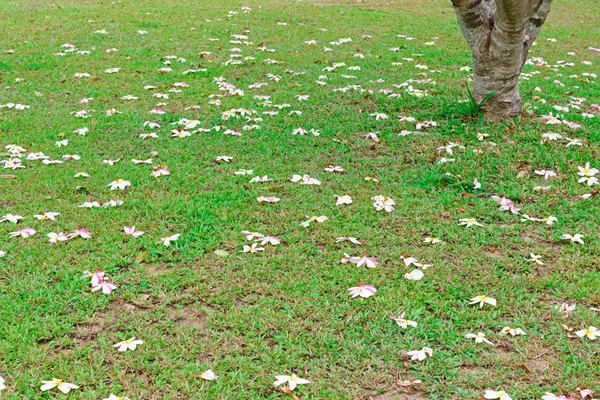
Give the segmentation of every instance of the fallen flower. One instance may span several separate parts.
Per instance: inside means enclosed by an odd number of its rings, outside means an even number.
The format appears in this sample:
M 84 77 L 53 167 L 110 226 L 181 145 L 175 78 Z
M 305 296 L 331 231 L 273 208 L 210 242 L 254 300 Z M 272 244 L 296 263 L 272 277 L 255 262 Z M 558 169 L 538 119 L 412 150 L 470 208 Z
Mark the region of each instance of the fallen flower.
M 260 247 L 258 247 L 258 243 L 254 243 L 250 246 L 246 245 L 243 246 L 243 250 L 240 252 L 247 253 L 255 253 L 259 252 L 264 251 L 264 248 Z
M 508 400 L 512 400 L 511 398 L 506 392 L 502 391 L 498 391 L 486 390 L 484 397 L 486 399 L 493 399 Z
M 137 346 L 142 344 L 145 343 L 141 340 L 138 340 L 133 337 L 132 338 L 118 343 L 112 346 L 114 347 L 118 347 L 118 351 L 121 352 L 126 352 L 127 350 L 131 350 L 131 351 L 135 350 Z
M 573 312 L 576 308 L 576 304 L 574 303 L 570 305 L 568 303 L 564 303 L 560 306 L 555 306 L 558 310 L 567 314 L 567 316 Z
M 336 243 L 338 243 L 346 241 L 351 243 L 360 245 L 362 244 L 357 238 L 353 237 L 337 237 L 336 239 Z
M 302 378 L 300 378 L 294 374 L 290 375 L 292 376 L 275 376 L 276 380 L 273 385 L 277 387 L 283 384 L 288 384 L 290 390 L 293 391 L 297 386 L 298 385 L 306 384 L 310 383 L 310 381 Z
M 19 215 L 7 214 L 0 218 L 0 222 L 8 221 L 9 222 L 16 224 L 20 221 L 19 220 L 23 219 L 23 217 Z
M 104 294 L 110 295 L 117 287 L 117 286 L 110 282 L 102 271 L 97 270 L 92 276 L 91 282 L 92 288 L 92 292 L 97 292 L 101 290 Z
M 180 235 L 181 234 L 173 234 L 175 235 L 168 236 L 161 238 L 159 242 L 156 243 L 162 243 L 164 246 L 169 247 L 171 242 L 173 241 L 177 241 L 179 239 Z
M 257 242 L 258 240 L 262 246 L 266 245 L 267 243 L 273 245 L 273 246 L 278 245 L 282 242 L 281 241 L 279 238 L 271 236 L 272 235 L 267 235 L 267 236 L 257 239 Z
M 566 396 L 561 394 L 557 395 L 552 394 L 552 393 L 547 392 L 543 395 L 541 399 L 544 400 L 575 400 L 571 397 L 566 397 Z
M 584 244 L 584 240 L 583 242 L 582 238 L 586 237 L 580 234 L 571 235 L 569 234 L 563 234 L 561 237 L 561 239 L 565 240 L 569 240 L 573 243 L 578 242 L 576 243 Z
M 134 226 L 131 227 L 124 227 L 124 231 L 126 235 L 131 235 L 129 236 L 137 237 L 142 235 L 146 232 L 142 231 L 136 231 Z
M 393 320 L 397 323 L 400 328 L 405 329 L 409 326 L 416 327 L 418 326 L 417 322 L 409 320 L 404 318 L 406 312 L 402 312 L 398 317 L 392 317 Z
M 411 360 L 416 361 L 422 361 L 428 357 L 426 356 L 432 357 L 433 353 L 432 349 L 427 347 L 424 347 L 420 350 L 413 350 L 406 353 L 406 355 L 410 357 Z
M 61 232 L 59 233 L 51 232 L 47 234 L 50 243 L 57 243 L 60 241 L 66 241 L 69 239 L 68 236 Z
M 416 269 L 408 273 L 407 272 L 404 276 L 404 278 L 408 280 L 417 281 L 421 280 L 424 276 L 424 274 L 420 269 Z
M 266 202 L 267 203 L 276 203 L 280 201 L 280 198 L 276 197 L 270 197 L 262 196 L 262 195 L 257 198 L 257 202 L 260 203 Z
M 72 389 L 79 389 L 79 386 L 69 383 L 63 381 L 54 377 L 52 381 L 42 381 L 43 385 L 40 388 L 41 391 L 47 391 L 56 388 L 65 394 L 69 393 Z
M 336 206 L 343 205 L 348 205 L 352 203 L 352 200 L 350 196 L 346 195 L 339 196 L 337 195 L 334 197 L 337 197 Z
M 475 343 L 485 343 L 489 344 L 493 346 L 494 345 L 492 342 L 485 338 L 485 334 L 481 332 L 476 333 L 478 334 L 474 334 L 470 333 L 465 335 L 465 338 L 470 339 L 475 339 Z
M 386 212 L 390 212 L 394 211 L 394 207 L 392 207 L 396 204 L 394 200 L 388 197 L 384 197 L 384 196 L 379 195 L 374 197 L 370 199 L 374 201 L 373 205 L 376 209 L 378 211 L 385 210 Z
M 76 231 L 68 235 L 68 238 L 71 239 L 78 237 L 80 237 L 84 239 L 90 239 L 93 237 L 87 229 L 79 228 Z
M 131 186 L 131 182 L 122 179 L 118 179 L 108 184 L 108 185 L 112 191 L 113 190 L 118 189 L 123 190 L 127 187 Z
M 471 305 L 479 303 L 480 308 L 481 308 L 485 305 L 483 304 L 488 304 L 492 306 L 496 306 L 496 299 L 489 297 L 485 295 L 481 295 L 475 297 L 471 299 L 469 305 Z
M 509 334 L 513 336 L 522 335 L 526 335 L 526 334 L 522 329 L 518 328 L 512 328 L 508 326 L 507 326 L 502 329 L 501 334 L 505 335 Z
M 360 282 L 359 286 L 348 289 L 349 293 L 352 295 L 352 299 L 359 296 L 363 298 L 368 298 L 372 296 L 376 293 L 377 289 L 374 286 L 370 285 L 363 285 Z
M 265 236 L 263 234 L 256 232 L 244 231 L 240 232 L 245 236 L 247 240 L 252 241 L 250 240 L 261 239 Z
M 583 329 L 575 332 L 576 335 L 582 338 L 586 337 L 591 340 L 594 340 L 600 337 L 600 330 L 593 326 L 589 326 L 587 329 Z
M 19 228 L 18 230 L 14 232 L 10 232 L 9 235 L 11 237 L 16 237 L 20 236 L 24 238 L 27 238 L 35 234 L 37 232 L 32 228 Z
M 218 379 L 218 376 L 214 374 L 214 372 L 213 371 L 209 369 L 201 374 L 200 377 L 205 380 L 209 381 L 213 381 Z
M 499 210 L 501 211 L 505 211 L 509 210 L 514 214 L 519 214 L 519 209 L 518 209 L 513 201 L 503 196 L 504 197 L 495 196 L 491 196 L 492 199 L 497 202 L 500 206 Z
M 377 264 L 376 260 L 374 258 L 366 257 L 366 251 L 362 257 L 353 257 L 349 259 L 349 262 L 356 264 L 357 267 L 365 266 L 368 268 L 376 268 Z
M 461 218 L 459 221 L 459 225 L 462 225 L 468 227 L 474 226 L 474 225 L 482 227 L 483 225 L 479 223 L 473 218 Z
M 327 221 L 329 218 L 325 216 L 311 216 L 313 217 L 305 216 L 310 219 L 301 223 L 300 222 L 300 226 L 305 227 L 309 227 L 311 222 L 316 222 L 321 223 Z
M 107 398 L 103 399 L 104 400 L 131 400 L 127 397 L 120 397 L 113 394 L 109 394 L 111 395 Z
M 43 214 L 39 215 L 34 215 L 34 217 L 38 220 L 42 221 L 43 220 L 48 220 L 57 221 L 56 217 L 59 215 L 60 215 L 60 213 L 54 212 L 44 212 Z
M 543 169 L 541 170 L 534 170 L 535 174 L 543 176 L 545 180 L 548 180 L 549 179 L 557 176 L 556 172 L 552 170 Z
M 541 255 L 537 255 L 533 253 L 530 253 L 530 258 L 526 260 L 531 261 L 539 265 L 545 265 L 541 260 L 542 256 Z

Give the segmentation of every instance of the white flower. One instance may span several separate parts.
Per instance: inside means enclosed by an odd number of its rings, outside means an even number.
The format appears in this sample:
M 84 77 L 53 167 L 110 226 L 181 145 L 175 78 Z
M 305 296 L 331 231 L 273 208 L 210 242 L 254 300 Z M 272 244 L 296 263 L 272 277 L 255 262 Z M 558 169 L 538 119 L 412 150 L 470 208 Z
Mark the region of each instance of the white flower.
M 120 179 L 117 180 L 112 182 L 107 185 L 111 188 L 109 189 L 113 190 L 118 189 L 123 190 L 127 187 L 131 186 L 131 182 L 126 180 Z
M 342 205 L 348 205 L 352 203 L 352 200 L 350 196 L 346 195 L 338 196 L 336 194 L 337 199 L 336 204 L 337 206 Z
M 14 224 L 18 224 L 19 222 L 19 220 L 23 219 L 23 217 L 19 215 L 7 214 L 1 217 L 0 218 L 0 222 L 8 221 L 14 223 Z
M 404 278 L 408 280 L 418 281 L 422 279 L 424 276 L 423 272 L 419 269 L 416 269 L 412 271 L 411 272 L 404 275 Z
M 107 398 L 103 399 L 104 400 L 131 400 L 127 397 L 123 397 L 117 396 L 113 394 L 109 394 L 111 395 Z
M 584 244 L 582 238 L 586 237 L 580 234 L 571 235 L 569 234 L 564 234 L 560 237 L 564 240 L 569 240 L 573 243 L 578 242 L 576 243 Z
M 405 314 L 403 311 L 398 317 L 392 317 L 393 320 L 397 323 L 400 328 L 405 329 L 409 326 L 416 327 L 418 326 L 417 322 L 409 320 L 404 318 Z
M 503 391 L 498 391 L 486 390 L 485 395 L 484 394 L 485 399 L 493 399 L 508 400 L 512 400 L 510 396 L 505 392 Z
M 469 305 L 471 305 L 479 303 L 480 308 L 482 308 L 484 304 L 488 304 L 492 306 L 496 306 L 496 299 L 489 297 L 485 295 L 481 295 L 475 297 L 471 299 Z
M 285 375 L 281 376 L 275 376 L 277 380 L 273 383 L 276 387 L 287 383 L 291 392 L 295 389 L 297 385 L 306 384 L 310 383 L 310 381 L 302 378 L 300 378 L 294 374 L 290 376 Z
M 258 243 L 254 243 L 250 246 L 246 245 L 243 246 L 243 250 L 240 252 L 249 253 L 255 253 L 259 252 L 264 251 L 264 248 L 260 247 L 258 247 Z
M 461 218 L 459 221 L 459 225 L 462 225 L 468 227 L 475 226 L 473 225 L 479 226 L 483 226 L 483 225 L 479 223 L 473 218 Z
M 518 328 L 512 328 L 508 326 L 507 326 L 502 329 L 501 334 L 505 335 L 509 334 L 513 336 L 522 335 L 526 335 L 526 334 L 522 329 Z
M 492 342 L 485 338 L 485 334 L 481 332 L 476 333 L 478 334 L 474 334 L 470 333 L 465 335 L 465 338 L 470 339 L 475 339 L 475 343 L 485 343 L 489 344 L 493 346 L 494 345 Z
M 392 207 L 396 204 L 394 200 L 388 197 L 387 197 L 379 195 L 371 198 L 374 202 L 373 205 L 376 209 L 378 211 L 385 210 L 386 212 L 390 212 L 394 211 L 394 207 Z
M 79 389 L 79 386 L 69 383 L 63 381 L 54 377 L 52 381 L 42 381 L 43 385 L 40 387 L 41 391 L 47 391 L 56 388 L 65 394 L 69 393 L 73 389 Z
M 133 337 L 132 338 L 118 343 L 113 346 L 113 347 L 117 347 L 119 352 L 127 352 L 125 351 L 130 350 L 132 351 L 136 349 L 137 345 L 140 345 L 144 343 L 142 340 L 138 340 Z
M 213 371 L 209 369 L 201 374 L 200 377 L 205 380 L 209 381 L 213 381 L 218 379 L 218 376 L 214 374 L 214 372 Z
M 175 235 L 168 236 L 161 238 L 159 242 L 156 243 L 162 243 L 164 246 L 169 247 L 171 242 L 173 241 L 177 241 L 179 239 L 180 235 L 181 234 L 173 234 Z
M 311 216 L 313 217 L 305 216 L 309 219 L 305 221 L 301 223 L 300 222 L 300 226 L 305 227 L 309 227 L 311 222 L 316 222 L 320 223 L 324 222 L 328 220 L 328 217 L 324 216 Z
M 589 162 L 587 162 L 584 167 L 582 167 L 578 166 L 579 172 L 577 173 L 579 176 L 586 177 L 592 177 L 596 175 L 599 171 L 595 168 L 591 168 Z
M 590 339 L 590 340 L 594 340 L 600 337 L 600 330 L 593 326 L 591 326 L 586 329 L 578 330 L 580 331 L 575 332 L 576 335 L 580 337 L 586 337 Z
M 413 350 L 406 353 L 406 355 L 410 356 L 411 360 L 416 361 L 421 361 L 427 358 L 427 356 L 432 357 L 433 353 L 433 349 L 426 347 L 424 347 L 420 350 Z
M 530 253 L 530 258 L 526 260 L 531 261 L 539 265 L 544 265 L 544 264 L 541 260 L 542 256 L 541 255 L 537 255 L 533 253 Z
M 0 391 L 6 389 L 5 382 L 4 377 L 3 379 L 0 375 Z

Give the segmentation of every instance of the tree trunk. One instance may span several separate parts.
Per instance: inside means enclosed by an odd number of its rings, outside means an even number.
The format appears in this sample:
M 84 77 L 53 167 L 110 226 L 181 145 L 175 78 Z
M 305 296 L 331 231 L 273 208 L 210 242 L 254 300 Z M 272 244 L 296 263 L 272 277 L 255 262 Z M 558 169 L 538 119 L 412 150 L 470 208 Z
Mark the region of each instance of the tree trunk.
M 552 0 L 452 0 L 462 32 L 472 50 L 474 75 L 473 96 L 478 103 L 493 93 L 484 104 L 482 110 L 487 120 L 495 121 L 515 116 L 522 112 L 522 103 L 518 86 L 518 81 L 529 50 L 536 38 L 549 12 Z

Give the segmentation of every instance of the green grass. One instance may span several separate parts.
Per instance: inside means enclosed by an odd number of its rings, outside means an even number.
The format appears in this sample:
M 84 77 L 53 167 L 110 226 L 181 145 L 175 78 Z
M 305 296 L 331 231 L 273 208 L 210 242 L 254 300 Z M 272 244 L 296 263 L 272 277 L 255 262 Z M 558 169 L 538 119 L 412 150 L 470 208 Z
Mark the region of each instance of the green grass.
M 558 1 L 530 56 L 543 57 L 550 65 L 565 59 L 576 66 L 556 70 L 525 66 L 525 72 L 541 72 L 521 82 L 521 91 L 533 114 L 503 124 L 483 126 L 470 117 L 464 84 L 471 59 L 447 1 L 344 2 L 256 1 L 224 5 L 222 1 L 21 1 L 3 1 L 0 105 L 10 102 L 31 105 L 27 111 L 0 109 L 0 159 L 8 159 L 3 146 L 13 144 L 60 159 L 63 154 L 78 154 L 82 159 L 52 166 L 25 160 L 26 169 L 0 171 L 15 178 L 0 178 L 0 212 L 24 215 L 23 227 L 35 227 L 37 234 L 27 239 L 8 237 L 17 225 L 0 223 L 0 291 L 0 375 L 6 379 L 5 399 L 55 397 L 39 390 L 40 381 L 56 377 L 82 386 L 69 397 L 96 400 L 112 393 L 134 399 L 276 399 L 291 397 L 273 388 L 274 376 L 294 373 L 313 382 L 294 391 L 303 399 L 403 399 L 396 381 L 421 379 L 430 399 L 481 399 L 485 389 L 506 390 L 514 399 L 539 398 L 546 392 L 575 394 L 576 386 L 598 390 L 600 343 L 569 336 L 562 323 L 577 330 L 600 323 L 600 316 L 588 308 L 600 306 L 599 196 L 583 201 L 579 196 L 593 190 L 577 182 L 577 166 L 600 166 L 598 113 L 589 107 L 599 99 L 597 81 L 583 79 L 583 73 L 598 73 L 598 54 L 585 49 L 599 46 L 600 6 L 584 0 Z M 241 130 L 245 120 L 221 121 L 222 111 L 240 107 L 257 110 L 261 128 L 236 137 L 213 131 L 179 139 L 168 137 L 178 118 L 200 119 L 203 129 L 219 125 Z M 568 104 L 570 96 L 587 98 L 581 110 L 572 110 L 564 117 L 583 126 L 577 130 L 543 124 L 540 116 Z M 280 236 L 282 244 L 258 254 L 239 253 L 246 242 L 242 229 Z M 557 216 L 558 223 L 521 222 L 517 216 L 501 211 L 489 196 L 503 194 L 515 201 L 523 213 L 538 217 Z M 99 268 L 119 286 L 111 296 L 91 292 L 82 272 Z M 209 95 L 220 93 L 213 79 L 220 76 L 246 92 L 243 97 L 223 97 L 221 107 L 208 105 Z M 402 255 L 433 264 L 420 282 L 405 281 Z M 79 226 L 89 229 L 94 238 L 49 245 L 47 232 L 72 232 Z M 404 137 L 396 135 L 404 129 L 414 131 L 414 123 L 398 123 L 399 114 L 438 122 L 438 127 Z M 339 262 L 345 253 L 359 256 L 364 250 L 380 264 L 372 271 Z M 437 84 L 412 83 L 415 88 L 429 90 L 429 96 L 418 99 L 393 86 L 411 79 L 430 79 Z M 351 299 L 346 290 L 362 281 L 379 289 L 370 299 Z M 170 168 L 170 177 L 151 178 L 151 166 L 132 164 L 131 158 L 148 159 Z M 582 148 L 557 142 L 540 144 L 541 134 L 549 132 L 583 140 Z M 111 195 L 126 202 L 118 208 L 88 210 L 76 207 L 86 201 L 107 202 Z M 381 194 L 397 200 L 394 213 L 377 212 L 369 198 Z M 425 346 L 433 348 L 433 358 L 404 364 L 403 354 Z M 457 142 L 466 148 L 454 148 L 455 163 L 439 164 L 438 147 Z M 119 353 L 111 345 L 134 336 L 146 342 L 133 352 Z M 467 306 L 469 299 L 482 293 L 497 298 L 497 308 Z M 275 116 L 260 115 L 270 109 L 253 95 L 270 95 L 274 104 L 290 103 Z M 403 311 L 420 325 L 402 331 L 389 317 Z M 253 58 L 240 65 L 223 65 L 234 46 Z M 242 167 L 273 178 L 269 183 L 248 183 L 251 177 L 233 174 Z M 158 139 L 140 140 L 144 121 L 159 122 Z M 319 187 L 289 182 L 292 174 L 308 174 L 323 181 Z M 463 335 L 482 331 L 497 346 L 477 345 Z M 506 325 L 523 328 L 528 336 L 506 338 L 498 333 Z M 108 183 L 121 177 L 133 183 L 125 192 L 110 192 Z M 578 304 L 569 320 L 553 308 L 566 301 Z M 92 54 L 56 56 L 65 42 Z M 559 240 L 563 233 L 585 234 L 584 246 Z M 172 63 L 172 73 L 158 74 L 168 54 L 187 59 Z M 58 222 L 34 220 L 33 215 L 47 211 L 61 212 Z M 302 229 L 304 216 L 325 215 L 330 220 Z M 544 168 L 557 170 L 558 178 L 546 182 L 532 171 Z M 354 236 L 364 240 L 364 246 L 334 243 L 337 236 Z M 125 237 L 122 227 L 134 225 L 147 233 L 139 238 Z M 179 233 L 182 237 L 168 248 L 156 243 L 164 235 Z M 221 378 L 211 383 L 193 377 L 210 368 Z M 321 136 L 292 136 L 296 127 L 319 129 Z M 458 220 L 474 216 L 484 227 L 463 228 Z M 332 91 L 355 83 L 374 93 Z M 354 204 L 336 207 L 334 195 L 351 195 Z M 159 101 L 167 102 L 165 116 L 147 113 Z M 259 194 L 282 198 L 278 204 L 257 204 Z M 246 29 L 250 45 L 228 43 Z M 344 167 L 344 175 L 323 172 L 328 163 Z M 543 255 L 544 267 L 526 261 L 530 253 Z M 95 109 L 90 119 L 77 119 L 69 113 Z M 380 143 L 362 140 L 368 131 L 379 131 Z M 396 100 L 378 92 L 384 87 L 403 94 Z M 190 84 L 179 93 L 167 92 L 179 80 Z M 233 156 L 231 164 L 215 164 L 215 156 Z M 347 65 L 331 73 L 322 70 L 337 61 Z M 328 43 L 348 36 L 353 41 L 335 47 Z M 70 133 L 86 125 L 91 130 L 85 137 Z M 439 237 L 444 243 L 423 244 L 425 236 Z M 153 92 L 170 93 L 168 101 L 152 98 Z M 182 75 L 187 68 L 207 68 L 206 72 Z M 376 121 L 371 112 L 389 114 L 389 120 Z M 107 117 L 103 111 L 113 107 L 124 114 Z M 249 91 L 248 85 L 265 81 L 269 85 Z M 533 191 L 534 185 L 551 185 L 548 192 Z M 418 61 L 441 73 L 414 68 Z M 316 85 L 320 75 L 328 75 L 327 86 Z M 72 178 L 79 171 L 90 173 L 90 179 Z M 310 94 L 309 101 L 297 102 L 296 94 Z M 55 141 L 69 139 L 68 147 L 56 148 Z M 119 158 L 120 162 L 110 167 L 101 160 Z M 490 134 L 484 142 L 477 141 L 476 132 Z M 480 191 L 472 188 L 475 177 L 484 185 Z M 400 33 L 415 37 L 414 42 L 395 37 Z M 88 72 L 92 78 L 74 79 L 77 73 Z M 547 100 L 546 105 L 532 100 L 534 94 Z M 244 4 L 254 8 L 250 14 L 240 12 Z M 116 75 L 103 72 L 113 67 L 122 68 Z M 583 111 L 597 115 L 593 120 L 580 116 Z M 78 104 L 83 97 L 95 98 L 90 104 Z M 157 85 L 157 91 L 144 91 L 144 85 Z M 228 251 L 229 257 L 218 257 L 216 250 Z M 119 100 L 131 93 L 138 101 Z M 277 52 L 260 52 L 259 44 Z M 268 72 L 282 77 L 270 82 Z M 370 175 L 381 183 L 364 181 Z M 360 71 L 345 70 L 358 64 Z

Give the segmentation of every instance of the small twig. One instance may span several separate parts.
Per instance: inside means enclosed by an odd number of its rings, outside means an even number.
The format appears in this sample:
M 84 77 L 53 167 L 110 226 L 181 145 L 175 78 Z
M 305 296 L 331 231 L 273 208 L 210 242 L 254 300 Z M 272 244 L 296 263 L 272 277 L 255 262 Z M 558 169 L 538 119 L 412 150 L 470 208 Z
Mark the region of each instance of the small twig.
M 550 351 L 545 351 L 547 352 L 544 352 L 538 355 L 531 360 L 535 360 L 541 357 L 549 352 Z
M 0 179 L 12 179 L 16 178 L 16 175 L 0 175 Z

